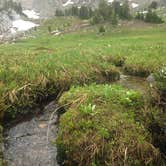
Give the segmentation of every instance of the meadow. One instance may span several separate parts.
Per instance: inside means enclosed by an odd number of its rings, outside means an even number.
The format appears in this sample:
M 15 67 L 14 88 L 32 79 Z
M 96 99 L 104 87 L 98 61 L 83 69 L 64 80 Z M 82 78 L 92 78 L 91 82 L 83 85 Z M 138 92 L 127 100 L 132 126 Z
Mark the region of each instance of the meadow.
M 41 27 L 31 33 L 32 37 L 25 39 L 21 39 L 13 43 L 0 45 L 0 106 L 1 120 L 4 116 L 8 121 L 20 115 L 28 114 L 29 109 L 39 105 L 42 101 L 47 100 L 50 96 L 54 96 L 55 100 L 59 98 L 63 92 L 69 90 L 71 86 L 86 85 L 93 83 L 108 83 L 120 79 L 120 73 L 119 69 L 131 75 L 146 77 L 152 73 L 156 73 L 166 65 L 166 36 L 165 25 L 158 26 L 154 25 L 147 25 L 142 28 L 135 26 L 120 26 L 116 28 L 106 25 L 106 33 L 98 33 L 98 26 L 88 26 L 84 28 L 77 29 L 75 33 L 67 30 L 85 23 L 77 19 L 71 18 L 55 18 L 48 21 L 44 21 Z M 113 118 L 113 124 L 110 124 L 119 135 L 119 124 L 125 123 L 123 130 L 124 134 L 121 135 L 121 144 L 114 146 L 114 141 L 107 144 L 103 144 L 99 149 L 103 154 L 106 149 L 111 147 L 116 149 L 119 147 L 120 154 L 111 155 L 118 159 L 116 164 L 119 164 L 124 156 L 120 153 L 125 149 L 121 150 L 121 145 L 128 149 L 125 145 L 129 141 L 128 138 L 132 138 L 136 139 L 131 148 L 129 146 L 130 156 L 135 157 L 125 161 L 131 164 L 147 164 L 155 163 L 159 156 L 158 150 L 151 147 L 151 136 L 147 130 L 147 123 L 143 128 L 142 120 L 135 121 L 135 110 L 142 110 L 144 106 L 141 95 L 137 92 L 121 90 L 121 87 L 114 87 L 112 93 L 108 85 L 101 85 L 101 87 L 94 84 L 89 87 L 85 88 L 85 92 L 88 91 L 86 104 L 71 110 L 62 120 L 62 129 L 65 128 L 67 133 L 71 130 L 75 130 L 75 127 L 81 128 L 81 126 L 65 126 L 67 119 L 70 123 L 71 114 L 77 118 L 83 117 L 82 126 L 86 121 L 87 115 L 93 110 L 93 106 L 98 104 L 98 101 L 102 100 L 100 107 L 99 114 L 95 112 L 96 121 L 87 121 L 88 132 L 91 131 L 91 125 L 99 121 L 99 116 L 105 118 L 108 123 L 107 115 Z M 100 133 L 97 142 L 101 140 L 107 140 L 109 136 L 107 130 L 111 133 L 113 129 L 107 128 L 105 124 L 101 124 L 100 128 L 94 130 Z M 92 163 L 95 155 L 99 159 L 99 163 L 94 163 L 99 165 L 104 161 L 100 161 L 101 153 L 92 151 L 91 153 L 95 154 L 92 158 L 88 156 L 88 161 L 84 161 L 85 156 L 81 159 L 77 157 L 75 162 Z M 62 32 L 66 32 L 58 36 L 55 36 L 48 33 L 48 26 L 52 31 L 58 29 Z M 114 108 L 111 112 L 108 112 L 108 106 L 112 105 L 107 100 L 112 101 Z M 70 146 L 70 142 L 66 142 L 65 137 L 63 143 L 59 141 L 59 145 Z M 94 94 L 93 85 L 99 95 L 95 94 L 93 101 L 90 96 Z M 72 158 L 72 154 L 75 156 L 78 152 L 70 149 L 72 153 L 67 157 Z M 129 122 L 131 122 L 134 135 L 129 130 Z M 106 155 L 105 162 L 110 163 L 110 158 Z M 129 92 L 134 99 L 133 100 L 126 96 Z M 80 94 L 84 94 L 84 89 L 78 89 Z M 102 94 L 103 88 L 106 88 L 107 94 Z M 72 97 L 75 96 L 75 90 L 71 90 Z M 82 142 L 80 133 L 75 133 Z M 80 113 L 74 112 L 78 109 L 84 111 Z M 63 129 L 60 133 L 59 138 L 62 138 Z M 74 146 L 71 141 L 72 146 L 76 149 L 79 144 Z M 132 115 L 124 112 L 130 110 Z M 116 119 L 121 120 L 116 125 Z M 70 135 L 72 140 L 76 135 Z M 153 155 L 150 156 L 146 155 L 147 152 Z M 88 120 L 93 116 L 93 111 Z M 140 150 L 140 155 L 135 152 Z M 117 103 L 113 100 L 117 97 Z M 146 147 L 143 152 L 142 147 Z M 134 159 L 137 163 L 132 163 Z M 149 112 L 153 109 L 148 108 Z M 128 136 L 124 135 L 127 131 Z M 141 149 L 137 149 L 139 145 Z M 142 154 L 143 158 L 141 161 Z

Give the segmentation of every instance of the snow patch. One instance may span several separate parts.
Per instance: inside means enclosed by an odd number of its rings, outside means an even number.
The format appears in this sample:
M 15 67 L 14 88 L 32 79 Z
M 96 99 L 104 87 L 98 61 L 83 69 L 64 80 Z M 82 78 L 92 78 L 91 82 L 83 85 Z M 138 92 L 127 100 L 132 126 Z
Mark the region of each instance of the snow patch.
M 38 25 L 32 22 L 28 21 L 25 21 L 20 19 L 18 20 L 13 21 L 13 28 L 11 28 L 11 32 L 14 32 L 15 28 L 17 31 L 26 31 L 34 27 L 38 26 Z
M 10 30 L 12 34 L 13 34 L 17 33 L 17 29 L 13 27 L 10 29 Z
M 148 13 L 148 11 L 144 11 L 141 13 L 146 14 Z
M 132 8 L 137 8 L 139 5 L 140 4 L 134 3 L 131 4 Z
M 33 10 L 23 10 L 23 12 L 28 18 L 33 19 L 39 19 L 39 13 L 37 13 Z
M 75 3 L 71 0 L 68 0 L 67 2 L 63 4 L 63 7 L 67 7 L 66 6 L 74 4 Z
M 114 2 L 114 0 L 108 0 L 108 3 L 110 3 Z

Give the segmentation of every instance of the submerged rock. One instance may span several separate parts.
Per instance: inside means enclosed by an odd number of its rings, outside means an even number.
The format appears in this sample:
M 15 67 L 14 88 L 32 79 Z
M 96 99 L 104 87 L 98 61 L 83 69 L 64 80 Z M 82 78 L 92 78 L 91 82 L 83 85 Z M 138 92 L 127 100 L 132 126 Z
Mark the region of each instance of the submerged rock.
M 9 166 L 58 166 L 56 159 L 56 154 L 57 152 L 56 147 L 51 144 L 51 141 L 54 141 L 57 134 L 57 127 L 54 123 L 50 123 L 50 118 L 52 113 L 56 108 L 56 104 L 53 102 L 49 104 L 49 105 L 45 107 L 43 115 L 41 115 L 30 120 L 22 123 L 20 123 L 11 128 L 4 132 L 6 136 L 5 141 L 5 146 L 4 157 L 7 162 Z M 54 116 L 53 116 L 52 120 L 58 120 L 57 115 L 56 115 Z M 49 127 L 49 131 L 48 133 L 48 129 Z
M 147 78 L 147 81 L 150 83 L 154 83 L 155 81 L 155 79 L 152 73 L 151 76 L 150 74 Z

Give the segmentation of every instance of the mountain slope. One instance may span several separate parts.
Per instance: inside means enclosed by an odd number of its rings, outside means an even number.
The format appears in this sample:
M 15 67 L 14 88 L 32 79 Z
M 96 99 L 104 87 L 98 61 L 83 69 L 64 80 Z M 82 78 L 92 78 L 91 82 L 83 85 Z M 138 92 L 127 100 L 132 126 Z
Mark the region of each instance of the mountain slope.
M 13 20 L 18 17 L 21 11 L 22 10 L 20 5 L 12 1 L 1 0 L 0 3 L 0 35 L 1 35 L 9 30 L 12 25 L 12 20 Z

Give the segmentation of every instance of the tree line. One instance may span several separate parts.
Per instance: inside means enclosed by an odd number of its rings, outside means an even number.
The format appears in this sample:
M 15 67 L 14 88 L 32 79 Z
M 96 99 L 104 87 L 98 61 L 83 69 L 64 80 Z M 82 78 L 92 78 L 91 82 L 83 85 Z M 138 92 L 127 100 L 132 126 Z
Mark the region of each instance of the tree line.
M 118 18 L 123 19 L 131 19 L 130 8 L 129 9 L 129 4 L 127 0 L 121 6 L 120 2 L 116 1 L 112 2 L 114 3 L 109 4 L 105 1 L 104 0 L 100 2 L 98 8 L 94 10 L 91 9 L 93 8 L 86 6 L 82 6 L 79 8 L 76 6 L 72 6 L 71 8 L 67 9 L 64 11 L 60 10 L 56 10 L 56 16 L 77 16 L 82 19 L 91 19 L 91 23 L 94 24 L 100 23 L 106 21 L 108 21 L 112 23 L 113 24 L 117 24 L 118 22 Z
M 90 7 L 86 6 L 82 6 L 79 8 L 76 6 L 72 6 L 71 8 L 63 10 L 56 10 L 55 16 L 76 16 L 82 19 L 90 19 L 92 24 L 96 24 L 101 23 L 106 21 L 111 23 L 114 25 L 118 24 L 118 20 L 121 19 L 125 20 L 129 20 L 133 18 L 132 14 L 131 16 L 130 8 L 128 0 L 125 0 L 123 4 L 118 1 L 114 1 L 110 4 L 103 0 L 99 3 L 99 4 L 98 8 L 94 10 Z M 134 18 L 139 19 L 148 22 L 158 23 L 162 23 L 162 19 L 151 9 L 149 9 L 148 14 L 147 12 L 146 16 L 142 13 L 137 13 L 136 17 Z M 153 3 L 149 6 L 152 8 L 156 8 L 157 6 L 156 2 L 151 2 Z
M 153 2 L 149 5 L 148 10 L 146 13 L 141 12 L 137 12 L 137 13 L 135 17 L 136 19 L 151 23 L 162 23 L 164 22 L 160 16 L 159 17 L 155 11 L 157 9 L 158 3 L 155 1 L 151 1 Z
M 138 12 L 135 18 L 139 20 L 140 20 L 150 23 L 157 23 L 155 24 L 163 23 L 164 22 L 161 17 L 158 16 L 154 10 L 153 12 L 150 8 L 146 14 L 145 14 L 141 12 Z

